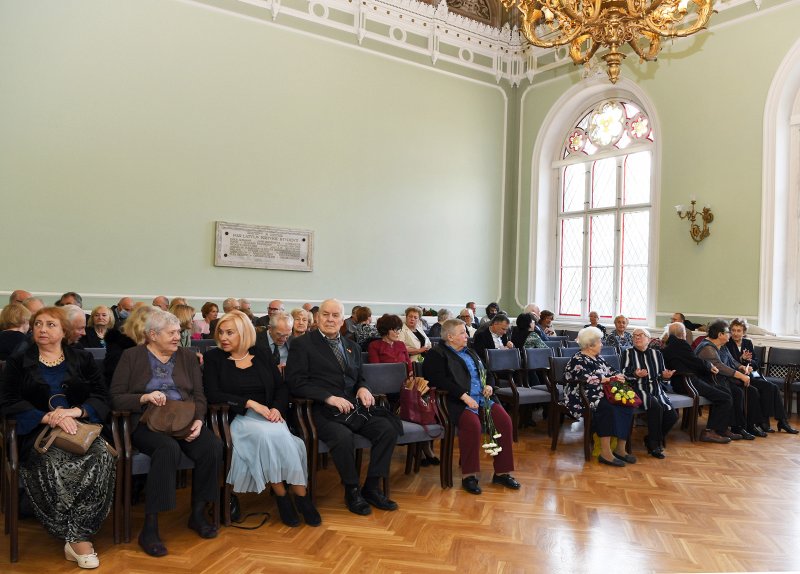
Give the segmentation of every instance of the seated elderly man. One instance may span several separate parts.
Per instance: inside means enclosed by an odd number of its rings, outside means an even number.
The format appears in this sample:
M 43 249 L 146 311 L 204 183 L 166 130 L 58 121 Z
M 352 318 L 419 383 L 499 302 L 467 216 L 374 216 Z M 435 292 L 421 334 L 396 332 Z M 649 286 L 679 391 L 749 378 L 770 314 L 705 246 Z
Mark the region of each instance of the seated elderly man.
M 54 305 L 59 307 L 70 304 L 76 305 L 82 309 L 82 296 L 75 292 L 65 292 Z
M 509 340 L 507 333 L 510 322 L 508 316 L 501 314 L 497 314 L 491 320 L 488 328 L 475 334 L 473 345 L 473 349 L 482 360 L 486 360 L 486 350 L 491 349 L 514 348 L 513 342 Z
M 152 300 L 152 306 L 159 308 L 165 311 L 168 311 L 170 305 L 170 301 L 167 297 L 162 295 L 163 296 L 157 296 Z
M 447 309 L 443 308 L 439 310 L 437 316 L 437 323 L 433 325 L 427 333 L 429 337 L 436 337 L 441 338 L 441 331 L 443 323 L 448 320 L 453 318 L 452 312 Z
M 470 338 L 474 337 L 476 331 L 476 327 L 474 325 L 474 317 L 470 308 L 465 308 L 460 310 L 457 318 L 464 322 L 466 329 L 468 337 Z
M 67 318 L 70 328 L 66 342 L 69 345 L 75 348 L 82 349 L 83 345 L 78 341 L 86 335 L 86 327 L 87 323 L 86 316 L 83 310 L 76 305 L 69 304 L 62 307 L 67 312 Z
M 122 297 L 117 304 L 112 306 L 111 310 L 114 316 L 115 329 L 119 330 L 127 319 L 133 308 L 133 299 L 130 297 Z
M 26 299 L 32 297 L 31 293 L 24 290 L 13 290 L 9 297 L 9 304 L 15 304 L 13 303 L 23 304 Z
M 760 427 L 764 420 L 764 414 L 762 410 L 762 392 L 776 392 L 775 388 L 768 384 L 759 384 L 749 376 L 752 371 L 750 367 L 746 367 L 734 360 L 725 346 L 730 338 L 729 324 L 723 320 L 715 320 L 708 325 L 708 336 L 695 348 L 695 353 L 699 358 L 711 362 L 719 371 L 717 379 L 723 381 L 731 391 L 734 403 L 734 413 L 736 426 L 732 428 L 733 432 L 740 434 L 746 439 L 750 436 L 766 437 L 767 433 Z M 747 411 L 745 417 L 744 404 L 744 393 L 747 393 Z
M 733 398 L 726 385 L 715 382 L 713 376 L 719 373 L 718 369 L 709 362 L 701 359 L 696 356 L 686 338 L 687 331 L 683 322 L 673 322 L 667 326 L 668 338 L 662 352 L 666 367 L 676 371 L 689 378 L 699 395 L 711 401 L 711 408 L 708 416 L 707 425 L 700 437 L 699 441 L 723 444 L 730 442 L 735 435 L 729 430 L 729 426 L 735 423 L 733 411 Z
M 284 303 L 280 300 L 272 300 L 268 305 L 268 311 L 267 315 L 262 316 L 256 319 L 254 325 L 257 327 L 268 327 L 269 323 L 270 317 L 276 313 L 285 311 Z
M 283 312 L 277 312 L 270 317 L 269 329 L 257 334 L 256 345 L 265 348 L 271 356 L 274 363 L 282 373 L 288 360 L 292 332 L 294 320 L 291 314 Z
M 330 298 L 321 304 L 318 316 L 318 329 L 294 340 L 290 350 L 285 375 L 292 396 L 314 400 L 313 414 L 320 440 L 326 443 L 345 488 L 345 501 L 349 510 L 355 514 L 366 515 L 371 513 L 370 505 L 383 510 L 396 510 L 399 505 L 384 495 L 380 487 L 380 478 L 388 478 L 393 450 L 402 428 L 400 421 L 384 409 L 374 409 L 375 398 L 363 380 L 361 350 L 353 341 L 339 335 L 344 321 L 344 308 L 340 301 Z M 355 463 L 354 434 L 365 436 L 371 443 L 366 481 L 360 491 L 358 469 Z
M 643 439 L 649 455 L 659 459 L 665 458 L 663 451 L 664 439 L 675 423 L 678 417 L 668 397 L 663 384 L 671 378 L 675 371 L 666 369 L 661 351 L 649 347 L 650 335 L 645 328 L 634 328 L 632 335 L 633 346 L 623 350 L 621 357 L 621 369 L 626 378 L 630 381 L 635 391 L 642 400 L 642 408 L 646 411 L 648 430 L 648 435 Z

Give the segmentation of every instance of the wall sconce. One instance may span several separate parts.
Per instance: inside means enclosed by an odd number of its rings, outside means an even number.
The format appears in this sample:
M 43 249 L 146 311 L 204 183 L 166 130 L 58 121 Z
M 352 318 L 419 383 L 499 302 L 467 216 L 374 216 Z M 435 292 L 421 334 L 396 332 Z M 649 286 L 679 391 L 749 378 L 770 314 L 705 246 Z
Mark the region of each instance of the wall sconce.
M 714 218 L 710 205 L 705 205 L 700 213 L 695 210 L 696 201 L 693 197 L 691 200 L 691 209 L 687 210 L 686 206 L 682 205 L 676 205 L 675 208 L 680 219 L 687 219 L 691 222 L 690 233 L 691 238 L 698 244 L 704 239 L 710 235 L 710 231 L 707 225 L 713 222 Z M 696 219 L 699 214 L 703 222 L 702 228 L 696 223 Z

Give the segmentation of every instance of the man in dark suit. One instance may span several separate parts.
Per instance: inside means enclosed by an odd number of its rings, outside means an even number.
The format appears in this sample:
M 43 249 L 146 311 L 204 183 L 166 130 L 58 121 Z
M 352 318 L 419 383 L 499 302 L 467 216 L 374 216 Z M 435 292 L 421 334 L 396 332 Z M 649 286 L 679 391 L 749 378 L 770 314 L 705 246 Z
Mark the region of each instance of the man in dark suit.
M 345 488 L 345 501 L 350 511 L 356 514 L 367 515 L 371 513 L 370 505 L 383 510 L 397 510 L 397 504 L 385 496 L 380 487 L 380 479 L 388 477 L 393 450 L 402 427 L 390 414 L 379 416 L 377 412 L 354 431 L 352 423 L 348 424 L 347 418 L 359 404 L 367 408 L 374 406 L 375 399 L 363 380 L 361 349 L 352 341 L 339 335 L 344 321 L 344 308 L 340 301 L 331 299 L 323 302 L 319 310 L 318 329 L 294 340 L 290 349 L 285 374 L 291 395 L 314 400 L 313 413 L 319 437 L 328 447 Z M 356 433 L 368 439 L 371 443 L 369 466 L 363 488 L 359 491 L 359 477 L 355 459 L 354 437 Z
M 514 348 L 513 344 L 509 339 L 507 334 L 510 322 L 508 316 L 501 314 L 497 314 L 491 320 L 487 329 L 477 331 L 474 337 L 473 349 L 482 361 L 486 361 L 486 350 L 500 348 Z
M 256 345 L 261 346 L 269 352 L 272 357 L 274 362 L 282 373 L 287 362 L 292 339 L 293 317 L 288 313 L 279 311 L 270 316 L 269 327 L 268 329 L 257 334 Z

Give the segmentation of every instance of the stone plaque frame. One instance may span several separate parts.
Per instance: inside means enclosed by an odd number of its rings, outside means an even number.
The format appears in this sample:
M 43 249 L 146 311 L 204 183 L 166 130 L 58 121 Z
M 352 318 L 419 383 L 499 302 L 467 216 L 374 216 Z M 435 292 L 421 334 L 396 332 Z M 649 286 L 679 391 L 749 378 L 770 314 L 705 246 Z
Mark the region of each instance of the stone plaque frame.
M 313 272 L 313 254 L 314 232 L 310 230 L 232 223 L 216 221 L 215 266 L 300 271 Z

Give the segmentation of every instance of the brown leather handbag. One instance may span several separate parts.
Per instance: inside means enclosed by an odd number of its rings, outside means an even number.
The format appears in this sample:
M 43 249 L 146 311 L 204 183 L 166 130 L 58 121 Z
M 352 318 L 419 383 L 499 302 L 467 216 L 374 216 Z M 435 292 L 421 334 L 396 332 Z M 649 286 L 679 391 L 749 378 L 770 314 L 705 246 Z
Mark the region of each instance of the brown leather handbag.
M 190 435 L 195 413 L 195 402 L 188 400 L 167 400 L 163 406 L 156 406 L 150 405 L 143 414 L 139 423 L 145 423 L 150 430 L 172 436 L 179 439 L 183 439 Z
M 101 434 L 102 430 L 102 425 L 82 422 L 76 419 L 77 430 L 75 435 L 66 433 L 60 428 L 55 428 L 45 427 L 38 435 L 34 445 L 35 450 L 40 454 L 44 454 L 53 446 L 67 452 L 78 455 L 85 455 L 92 444 Z M 64 396 L 63 394 L 52 395 L 48 403 L 52 413 L 54 410 L 52 403 L 53 397 Z

